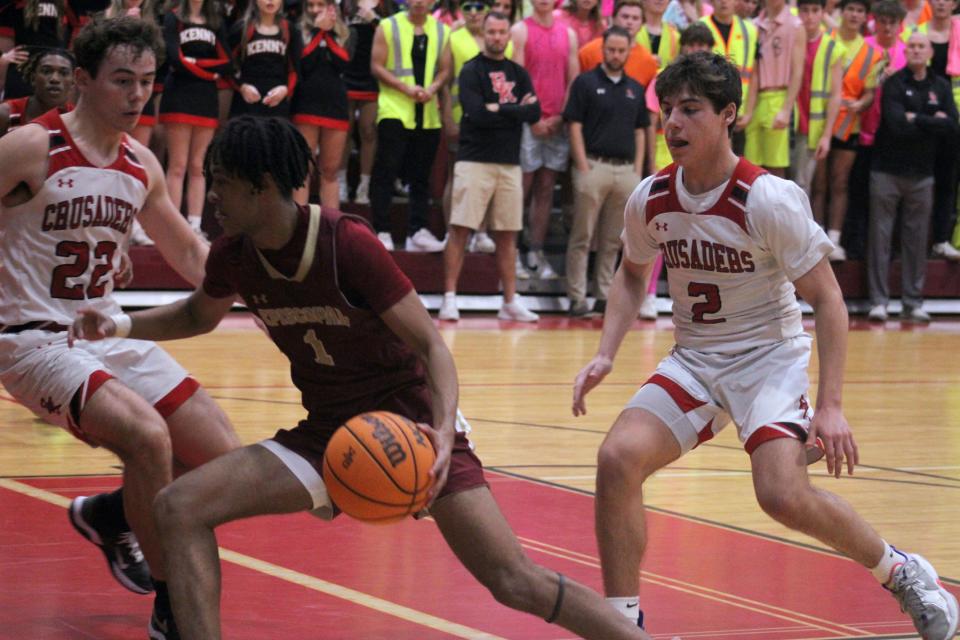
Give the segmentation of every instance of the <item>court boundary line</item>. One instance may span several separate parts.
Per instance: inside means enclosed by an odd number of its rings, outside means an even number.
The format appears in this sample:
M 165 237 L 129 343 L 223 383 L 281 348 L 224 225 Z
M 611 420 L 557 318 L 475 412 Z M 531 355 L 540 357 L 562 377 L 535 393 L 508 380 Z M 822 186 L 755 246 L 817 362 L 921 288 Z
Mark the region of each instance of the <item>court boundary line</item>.
M 267 576 L 301 586 L 342 600 L 431 629 L 469 640 L 508 640 L 502 637 L 457 623 L 387 600 L 263 560 L 218 546 L 220 559 Z M 69 507 L 70 499 L 55 493 L 7 478 L 0 478 L 0 487 L 65 509 Z

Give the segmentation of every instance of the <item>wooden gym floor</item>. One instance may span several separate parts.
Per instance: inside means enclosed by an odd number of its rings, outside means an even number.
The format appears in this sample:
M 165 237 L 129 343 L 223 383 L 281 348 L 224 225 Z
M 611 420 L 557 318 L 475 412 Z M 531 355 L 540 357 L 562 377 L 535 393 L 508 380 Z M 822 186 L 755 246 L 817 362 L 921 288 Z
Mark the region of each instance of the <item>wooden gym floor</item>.
M 640 599 L 657 638 L 786 640 L 824 638 L 913 638 L 912 627 L 868 573 L 806 537 L 791 533 L 763 516 L 753 500 L 748 461 L 731 428 L 657 475 L 647 486 L 651 538 Z M 670 319 L 642 323 L 628 336 L 610 379 L 588 397 L 589 415 L 575 420 L 569 412 L 573 376 L 595 351 L 600 322 L 548 318 L 537 327 L 511 325 L 478 315 L 440 328 L 458 361 L 462 406 L 497 500 L 532 558 L 599 589 L 600 573 L 591 523 L 595 451 L 619 410 L 672 344 Z M 501 607 L 460 568 L 429 520 L 375 528 L 340 517 L 332 525 L 303 515 L 245 521 L 226 526 L 218 534 L 224 566 L 224 637 L 254 640 L 493 638 L 543 640 L 572 637 L 563 630 Z M 845 411 L 860 444 L 862 465 L 853 478 L 829 479 L 822 465 L 811 469 L 815 484 L 845 496 L 890 542 L 929 558 L 956 594 L 960 587 L 960 541 L 952 534 L 960 509 L 960 374 L 955 360 L 960 342 L 960 321 L 941 320 L 927 327 L 853 325 L 845 388 Z M 152 599 L 127 593 L 109 577 L 100 554 L 71 530 L 64 509 L 72 496 L 110 489 L 119 483 L 116 459 L 42 423 L 0 392 L 0 516 L 0 640 L 143 639 Z M 244 314 L 234 314 L 212 335 L 166 345 L 224 407 L 246 444 L 297 422 L 302 413 L 283 358 Z

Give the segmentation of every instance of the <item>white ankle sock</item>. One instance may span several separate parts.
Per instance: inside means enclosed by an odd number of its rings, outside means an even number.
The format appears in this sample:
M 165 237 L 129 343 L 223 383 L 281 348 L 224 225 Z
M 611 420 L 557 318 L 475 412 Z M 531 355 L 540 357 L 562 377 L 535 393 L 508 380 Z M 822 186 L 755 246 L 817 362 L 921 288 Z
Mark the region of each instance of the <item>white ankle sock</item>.
M 884 541 L 884 552 L 880 562 L 870 570 L 875 577 L 883 586 L 890 582 L 897 568 L 907 561 L 907 556 L 903 553 Z
M 839 246 L 841 237 L 841 230 L 830 229 L 827 233 L 828 237 L 834 244 Z
M 444 298 L 447 299 L 455 299 L 456 295 L 456 291 L 448 291 L 444 293 Z
M 639 596 L 635 597 L 607 597 L 606 601 L 614 607 L 619 612 L 630 620 L 636 621 L 638 617 L 639 607 Z

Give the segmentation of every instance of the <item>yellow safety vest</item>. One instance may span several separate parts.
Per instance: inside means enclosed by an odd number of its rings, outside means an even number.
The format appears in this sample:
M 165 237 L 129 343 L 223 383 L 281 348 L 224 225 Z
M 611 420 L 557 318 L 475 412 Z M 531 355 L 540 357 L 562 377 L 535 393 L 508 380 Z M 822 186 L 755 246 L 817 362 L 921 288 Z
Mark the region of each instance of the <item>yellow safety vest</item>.
M 450 90 L 452 106 L 452 115 L 455 123 L 460 123 L 462 116 L 462 107 L 459 100 L 459 84 L 458 80 L 464 64 L 478 55 L 480 50 L 476 40 L 466 27 L 459 27 L 450 36 L 450 44 L 454 67 L 452 85 Z M 511 40 L 506 47 L 505 54 L 506 58 L 512 59 L 513 51 L 513 44 Z
M 394 15 L 380 23 L 387 46 L 386 69 L 408 86 L 416 86 L 411 52 L 415 31 L 414 25 L 410 21 L 406 11 Z M 387 119 L 400 119 L 406 129 L 416 129 L 416 102 L 405 94 L 381 82 L 378 98 L 378 122 Z M 423 25 L 423 31 L 428 37 L 425 72 L 423 86 L 429 86 L 434 80 L 443 49 L 449 37 L 449 32 L 443 23 L 428 15 Z M 423 129 L 438 129 L 442 127 L 437 98 L 435 97 L 423 105 Z
M 652 51 L 651 38 L 646 25 L 643 25 L 635 38 L 636 43 L 641 45 L 654 55 L 658 57 L 659 61 L 658 72 L 661 71 L 679 55 L 679 34 L 676 27 L 666 22 L 661 22 L 661 35 L 657 51 Z
M 843 53 L 843 46 L 838 39 L 823 32 L 813 63 L 811 83 L 808 131 L 808 145 L 809 149 L 815 149 L 824 131 L 830 94 L 832 73 L 831 69 Z
M 734 62 L 740 71 L 742 86 L 742 100 L 741 111 L 746 105 L 748 91 L 755 63 L 758 34 L 757 28 L 753 23 L 744 20 L 738 16 L 734 16 L 730 33 L 729 43 L 724 42 L 723 38 L 710 16 L 705 16 L 700 19 L 711 31 L 714 37 L 715 43 L 713 51 L 718 54 L 726 56 Z

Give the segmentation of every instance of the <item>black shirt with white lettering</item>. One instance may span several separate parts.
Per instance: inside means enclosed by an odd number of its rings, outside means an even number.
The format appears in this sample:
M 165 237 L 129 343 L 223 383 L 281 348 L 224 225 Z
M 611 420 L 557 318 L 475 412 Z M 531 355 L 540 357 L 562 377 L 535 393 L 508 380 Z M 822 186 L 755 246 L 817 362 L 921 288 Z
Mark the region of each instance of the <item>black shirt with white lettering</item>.
M 459 97 L 463 111 L 457 160 L 518 165 L 523 123 L 536 123 L 542 114 L 538 100 L 522 104 L 526 95 L 536 96 L 529 74 L 524 68 L 510 60 L 494 60 L 481 53 L 464 64 L 458 79 L 460 92 Z M 495 103 L 500 106 L 497 112 L 490 111 L 485 105 Z
M 646 128 L 650 123 L 643 86 L 624 73 L 615 83 L 604 70 L 602 64 L 578 76 L 571 85 L 569 99 L 562 115 L 567 122 L 578 122 L 582 124 L 582 133 L 588 155 L 621 160 L 634 160 L 636 153 L 635 130 Z

